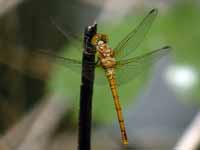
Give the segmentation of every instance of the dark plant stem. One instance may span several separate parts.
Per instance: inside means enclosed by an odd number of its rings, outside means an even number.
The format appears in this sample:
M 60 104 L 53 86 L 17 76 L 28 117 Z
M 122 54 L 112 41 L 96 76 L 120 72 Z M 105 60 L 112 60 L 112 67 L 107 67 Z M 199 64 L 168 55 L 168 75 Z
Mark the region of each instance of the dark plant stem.
M 97 24 L 93 24 L 95 25 L 90 26 L 85 29 L 84 38 L 84 49 L 82 59 L 82 75 L 81 82 L 80 101 L 79 120 L 79 127 L 78 146 L 78 150 L 90 150 L 91 148 L 91 129 L 92 109 L 92 104 L 93 86 L 94 78 L 95 58 L 95 53 L 94 48 L 91 44 L 91 39 L 96 33 L 97 28 Z M 87 77 L 86 75 L 87 73 Z

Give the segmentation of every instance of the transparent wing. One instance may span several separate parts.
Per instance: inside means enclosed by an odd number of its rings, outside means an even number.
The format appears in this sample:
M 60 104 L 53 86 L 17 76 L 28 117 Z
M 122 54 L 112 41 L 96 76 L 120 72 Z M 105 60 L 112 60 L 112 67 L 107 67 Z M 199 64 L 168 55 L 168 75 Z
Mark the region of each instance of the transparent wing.
M 71 46 L 73 46 L 73 48 L 79 51 L 82 51 L 83 39 L 79 38 L 81 37 L 77 35 L 74 35 L 76 34 L 68 31 L 69 32 L 65 32 L 63 28 L 55 22 L 53 18 L 50 18 L 51 22 L 54 26 L 70 43 L 75 43 Z M 79 35 L 81 35 L 80 33 Z M 82 36 L 83 38 L 83 35 Z
M 70 69 L 75 72 L 80 73 L 81 73 L 81 61 L 69 58 L 64 58 L 66 57 L 59 56 L 52 52 L 44 50 L 36 50 L 38 51 L 33 51 L 31 54 L 36 57 L 40 57 L 39 58 L 48 60 L 49 63 L 53 63 L 63 65 L 65 67 Z
M 94 83 L 101 86 L 104 85 L 108 84 L 108 83 L 105 72 L 103 68 L 99 66 L 96 66 L 95 71 L 95 82 Z
M 42 58 L 43 56 L 47 56 L 48 60 L 55 63 L 59 65 L 61 65 L 67 68 L 68 68 L 76 73 L 81 74 L 81 71 L 82 65 L 81 61 L 73 59 L 67 58 L 60 56 L 57 55 L 53 53 L 49 53 L 51 52 L 44 50 L 40 50 L 33 53 L 33 55 L 36 55 L 41 57 Z M 95 70 L 95 84 L 99 85 L 103 85 L 108 84 L 105 74 L 105 72 L 103 68 L 99 65 L 96 65 Z M 84 75 L 87 79 L 88 76 L 88 74 L 86 71 Z M 90 71 L 90 68 L 88 68 L 88 71 Z M 91 64 L 87 65 L 90 66 L 90 65 Z M 88 79 L 90 80 L 89 77 Z
M 128 82 L 132 80 L 137 77 L 140 73 L 144 72 L 158 60 L 163 56 L 164 56 L 170 52 L 171 48 L 167 46 L 162 48 L 161 48 L 147 53 L 143 55 L 128 59 L 119 61 L 117 61 L 116 70 L 116 76 L 117 84 L 120 85 Z
M 117 60 L 121 59 L 121 58 L 125 57 L 131 53 L 135 51 L 140 44 L 144 38 L 149 29 L 150 28 L 158 13 L 158 10 L 156 9 L 152 9 L 148 14 L 139 25 L 124 38 L 118 45 L 114 48 L 116 56 L 115 56 Z
M 60 66 L 62 65 L 66 67 L 62 69 L 68 68 L 72 70 L 77 73 L 80 73 L 81 71 L 81 63 L 80 61 L 68 58 L 63 58 L 65 57 L 58 56 L 52 52 L 51 52 L 47 50 L 35 50 L 28 54 L 29 53 L 25 53 L 25 51 L 21 49 L 18 49 L 12 53 L 16 53 L 16 55 L 14 58 L 10 57 L 4 57 L 7 55 L 2 55 L 0 58 L 0 64 L 3 65 L 4 65 L 22 74 L 27 75 L 30 77 L 35 78 L 42 80 L 47 80 L 48 78 L 49 71 L 52 65 L 57 64 L 62 64 L 58 66 Z

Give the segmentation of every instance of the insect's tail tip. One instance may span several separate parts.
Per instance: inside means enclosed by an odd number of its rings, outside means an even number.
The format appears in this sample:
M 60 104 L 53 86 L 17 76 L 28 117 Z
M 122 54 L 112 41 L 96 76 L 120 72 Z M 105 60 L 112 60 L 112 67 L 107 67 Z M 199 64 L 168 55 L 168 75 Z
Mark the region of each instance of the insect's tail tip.
M 126 141 L 123 141 L 123 145 L 128 145 L 128 140 L 124 140 Z

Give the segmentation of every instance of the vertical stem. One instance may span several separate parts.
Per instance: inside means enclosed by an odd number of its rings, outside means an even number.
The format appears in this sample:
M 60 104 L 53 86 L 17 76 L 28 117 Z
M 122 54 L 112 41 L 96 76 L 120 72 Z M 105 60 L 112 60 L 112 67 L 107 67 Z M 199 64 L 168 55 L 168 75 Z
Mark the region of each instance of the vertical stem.
M 97 24 L 93 24 L 95 25 L 90 26 L 85 29 L 84 38 L 84 49 L 82 59 L 82 75 L 81 82 L 80 101 L 79 120 L 79 129 L 78 146 L 78 150 L 90 150 L 91 146 L 91 127 L 92 109 L 92 105 L 93 85 L 94 78 L 95 58 L 95 53 L 94 48 L 91 44 L 91 39 L 96 33 L 97 28 Z M 87 78 L 86 76 L 87 73 Z

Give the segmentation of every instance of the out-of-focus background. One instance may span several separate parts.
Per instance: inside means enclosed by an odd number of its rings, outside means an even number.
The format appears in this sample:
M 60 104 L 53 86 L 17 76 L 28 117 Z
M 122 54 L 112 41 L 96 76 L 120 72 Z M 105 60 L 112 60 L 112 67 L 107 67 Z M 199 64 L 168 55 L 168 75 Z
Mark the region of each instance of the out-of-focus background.
M 200 27 L 200 1 L 196 0 L 93 0 L 42 0 L 0 0 L 0 112 L 1 116 L 0 123 L 0 149 L 5 150 L 23 149 L 36 150 L 42 150 L 46 149 L 53 150 L 70 150 L 77 149 L 77 138 L 79 99 L 80 74 L 72 71 L 65 66 L 59 64 L 51 57 L 31 54 L 41 49 L 65 57 L 81 59 L 82 37 L 85 26 L 98 22 L 98 31 L 109 35 L 111 48 L 115 46 L 127 34 L 134 29 L 152 8 L 158 8 L 159 13 L 144 41 L 134 54 L 138 55 L 168 45 L 172 47 L 172 52 L 163 57 L 152 66 L 147 71 L 128 83 L 119 87 L 119 92 L 129 139 L 129 144 L 127 148 L 121 145 L 119 128 L 112 98 L 108 85 L 101 86 L 95 85 L 93 104 L 93 118 L 92 149 L 128 149 L 135 150 L 142 149 L 163 150 L 174 149 L 182 139 L 185 132 L 192 123 L 199 110 L 200 68 L 199 53 Z M 198 141 L 192 142 L 195 148 L 177 148 L 177 150 L 189 150 L 198 149 Z M 61 27 L 66 36 L 58 30 L 55 24 Z M 194 138 L 199 139 L 199 132 L 195 131 Z

